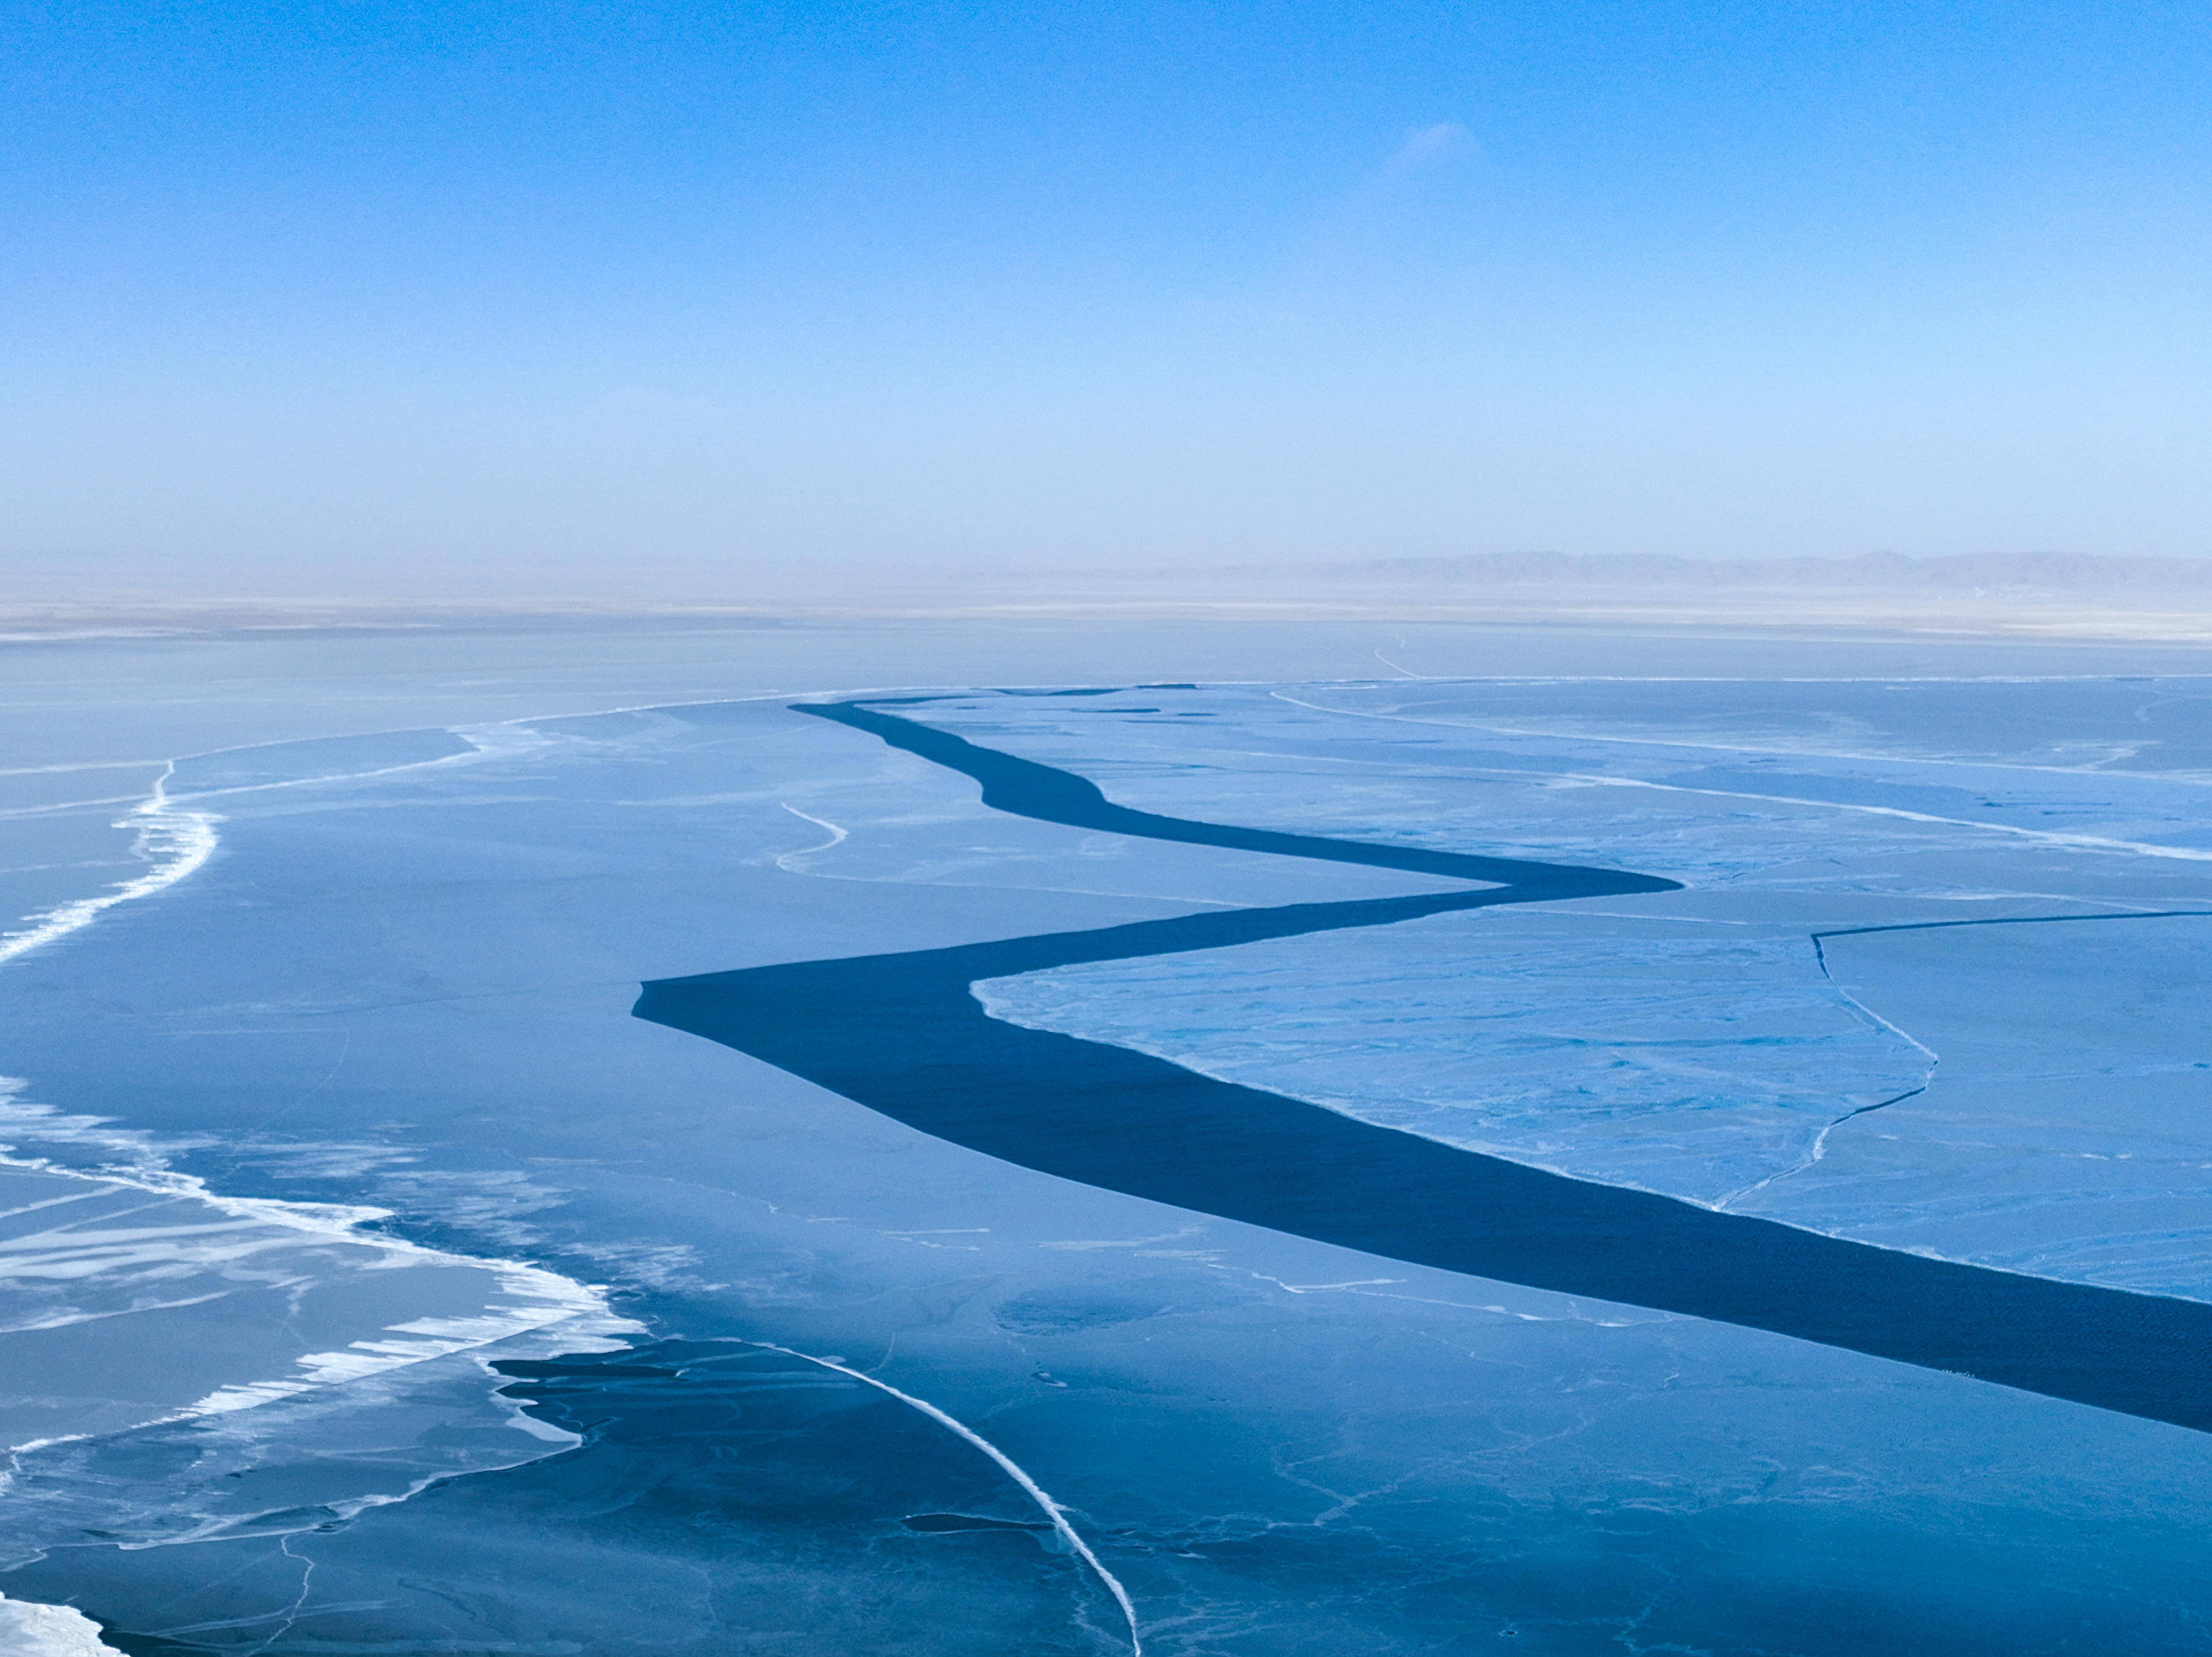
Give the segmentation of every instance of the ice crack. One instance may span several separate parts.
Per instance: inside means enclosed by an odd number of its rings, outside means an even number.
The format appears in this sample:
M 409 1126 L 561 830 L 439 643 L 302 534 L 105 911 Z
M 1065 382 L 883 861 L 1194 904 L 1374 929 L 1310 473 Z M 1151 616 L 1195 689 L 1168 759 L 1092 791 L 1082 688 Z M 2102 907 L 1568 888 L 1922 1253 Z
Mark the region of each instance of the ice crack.
M 1000 1448 L 940 1407 L 843 1363 L 769 1343 L 746 1341 L 740 1344 L 793 1357 L 827 1369 L 886 1393 L 946 1428 L 986 1454 L 1033 1500 L 1062 1539 L 1093 1573 L 1112 1597 L 1127 1621 L 1133 1657 L 1141 1657 L 1143 1650 L 1133 1600 L 1121 1582 L 1106 1567 L 1067 1519 L 1066 1509 Z

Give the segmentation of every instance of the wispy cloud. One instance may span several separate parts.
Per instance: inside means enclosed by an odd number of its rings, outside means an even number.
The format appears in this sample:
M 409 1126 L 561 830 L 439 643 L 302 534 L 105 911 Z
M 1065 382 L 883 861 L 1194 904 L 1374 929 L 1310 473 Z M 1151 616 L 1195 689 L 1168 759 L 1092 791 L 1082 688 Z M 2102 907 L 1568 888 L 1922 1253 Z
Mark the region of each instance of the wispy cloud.
M 1439 122 L 1416 130 L 1407 137 L 1384 166 L 1385 175 L 1398 176 L 1419 171 L 1447 159 L 1479 153 L 1472 131 L 1458 122 Z

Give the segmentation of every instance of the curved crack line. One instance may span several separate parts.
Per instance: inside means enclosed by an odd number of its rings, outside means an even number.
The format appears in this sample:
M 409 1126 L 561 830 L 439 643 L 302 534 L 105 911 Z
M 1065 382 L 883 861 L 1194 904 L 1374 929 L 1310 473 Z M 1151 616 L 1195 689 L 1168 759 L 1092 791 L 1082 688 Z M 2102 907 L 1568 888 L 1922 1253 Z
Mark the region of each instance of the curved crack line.
M 781 802 L 781 809 L 793 816 L 829 832 L 830 838 L 820 843 L 780 854 L 775 858 L 775 865 L 787 872 L 804 872 L 793 867 L 793 859 L 808 857 L 833 848 L 848 838 L 849 831 L 842 826 L 802 810 L 787 802 Z
M 1127 1622 L 1133 1657 L 1143 1657 L 1135 1605 L 1122 1584 L 1104 1565 L 1066 1517 L 1066 1509 L 1043 1490 L 1028 1472 L 988 1439 L 939 1406 L 860 1370 L 836 1362 L 768 1342 L 744 1340 L 738 1344 L 775 1352 L 822 1367 L 877 1389 L 924 1414 L 985 1454 L 1034 1501 L 1055 1531 L 1104 1586 Z

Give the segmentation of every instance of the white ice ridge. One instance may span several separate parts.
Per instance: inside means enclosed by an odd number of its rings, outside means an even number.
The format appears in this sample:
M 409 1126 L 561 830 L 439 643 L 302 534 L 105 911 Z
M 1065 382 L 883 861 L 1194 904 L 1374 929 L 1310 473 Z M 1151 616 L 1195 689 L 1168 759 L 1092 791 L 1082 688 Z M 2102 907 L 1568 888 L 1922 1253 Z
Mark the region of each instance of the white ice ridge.
M 220 1415 L 288 1398 L 319 1387 L 337 1386 L 406 1365 L 490 1345 L 559 1324 L 584 1326 L 563 1339 L 563 1351 L 613 1350 L 622 1344 L 613 1335 L 642 1333 L 642 1326 L 611 1313 L 601 1290 L 531 1266 L 447 1255 L 402 1244 L 424 1263 L 497 1266 L 499 1291 L 507 1298 L 473 1317 L 428 1318 L 388 1326 L 381 1332 L 391 1338 L 355 1340 L 347 1348 L 300 1357 L 293 1376 L 222 1387 L 181 1412 L 185 1416 Z
M 133 853 L 153 865 L 146 873 L 96 896 L 72 901 L 27 917 L 25 929 L 0 935 L 0 963 L 83 928 L 115 905 L 154 895 L 185 879 L 204 865 L 217 847 L 220 814 L 196 808 L 198 802 L 220 796 L 260 793 L 280 789 L 356 781 L 489 758 L 506 757 L 550 745 L 550 740 L 518 720 L 495 725 L 453 727 L 451 733 L 470 745 L 470 751 L 428 761 L 407 762 L 353 774 L 321 774 L 191 792 L 173 800 L 167 792 L 178 761 L 167 761 L 149 796 L 114 826 L 137 829 Z M 233 753 L 287 744 L 264 744 L 211 752 Z M 57 770 L 72 768 L 23 768 L 27 770 Z M 211 756 L 196 753 L 183 758 L 203 759 Z
M 741 1344 L 787 1356 L 827 1369 L 881 1391 L 943 1425 L 988 1456 L 1033 1500 L 1063 1540 L 1107 1588 L 1127 1622 L 1133 1657 L 1143 1657 L 1134 1603 L 1122 1584 L 1106 1568 L 1067 1519 L 1066 1510 L 1003 1451 L 941 1408 L 865 1373 L 836 1362 L 769 1343 L 747 1341 Z
M 155 782 L 151 795 L 114 826 L 137 828 L 133 853 L 151 865 L 146 873 L 96 896 L 72 901 L 27 918 L 30 924 L 23 930 L 0 936 L 0 962 L 8 961 L 82 928 L 116 905 L 156 894 L 187 877 L 206 863 L 218 845 L 215 825 L 222 819 L 214 813 L 185 809 L 168 799 L 166 785 L 173 770 L 173 762 Z
M 1960 818 L 1896 807 L 1752 792 L 1699 787 L 1593 774 L 1563 772 L 1550 774 L 1582 784 L 1692 794 L 1865 814 L 1927 824 L 1959 828 L 2018 837 L 2042 843 L 2088 850 L 2194 861 L 2212 862 L 2212 851 Z
M 1860 814 L 2017 837 L 2040 843 L 2104 853 L 2113 853 L 2182 860 L 2212 862 L 2212 851 L 1948 816 L 1892 806 L 1668 783 L 1607 774 L 1566 771 L 1539 773 L 1517 769 L 1502 774 L 1521 777 L 1544 775 L 1586 786 L 1606 786 L 1737 799 Z M 1458 722 L 1329 707 L 1275 691 L 1276 699 L 1322 713 L 1400 722 L 1504 731 L 1504 727 L 1461 726 Z M 1468 766 L 1468 771 L 1485 774 L 1492 768 Z
M 123 1657 L 123 1654 L 100 1639 L 100 1626 L 71 1607 L 12 1599 L 0 1594 L 0 1649 L 13 1657 Z
M 286 1375 L 225 1386 L 161 1418 L 169 1420 L 225 1414 L 449 1355 L 486 1347 L 540 1330 L 557 1330 L 562 1351 L 609 1351 L 643 1328 L 612 1311 L 604 1290 L 522 1261 L 450 1253 L 362 1228 L 389 1213 L 379 1208 L 222 1196 L 198 1177 L 175 1171 L 151 1136 L 115 1127 L 106 1119 L 69 1114 L 20 1099 L 21 1081 L 0 1077 L 0 1133 L 94 1152 L 100 1164 L 89 1168 L 15 1155 L 14 1144 L 0 1144 L 0 1165 L 59 1173 L 195 1205 L 223 1217 L 215 1224 L 188 1218 L 175 1226 L 67 1227 L 0 1242 L 0 1282 L 66 1281 L 114 1271 L 161 1273 L 220 1270 L 256 1253 L 325 1241 L 372 1251 L 379 1265 L 457 1268 L 491 1273 L 496 1297 L 470 1315 L 429 1317 L 390 1325 L 341 1349 L 301 1356 Z

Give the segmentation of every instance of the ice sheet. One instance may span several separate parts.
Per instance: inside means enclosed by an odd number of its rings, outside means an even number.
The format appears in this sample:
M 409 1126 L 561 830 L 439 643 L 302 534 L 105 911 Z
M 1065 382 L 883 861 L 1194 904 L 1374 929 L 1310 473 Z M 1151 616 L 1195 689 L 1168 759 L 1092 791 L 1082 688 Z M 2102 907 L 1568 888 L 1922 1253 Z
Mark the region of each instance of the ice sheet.
M 383 1207 L 405 1241 L 609 1284 L 651 1336 L 632 1350 L 490 1379 L 462 1351 L 219 1416 L 104 1435 L 28 1458 L 0 1517 L 17 1546 L 10 1596 L 82 1604 L 110 1629 L 230 1651 L 487 1649 L 714 1652 L 740 1636 L 799 1652 L 1127 1651 L 1119 1611 L 999 1466 L 918 1409 L 782 1348 L 880 1380 L 974 1430 L 1046 1490 L 1131 1600 L 1151 1653 L 1407 1652 L 1509 1640 L 1525 1651 L 2197 1648 L 2212 1468 L 2201 1435 L 1752 1332 L 1418 1269 L 1050 1181 L 919 1136 L 783 1074 L 626 1016 L 640 979 L 1416 887 L 1364 872 L 1104 839 L 986 813 L 964 780 L 766 703 L 532 722 L 464 762 L 223 796 L 222 852 L 188 879 L 18 962 L 7 1059 L 37 1101 L 149 1140 L 223 1200 Z M 1981 715 L 1923 697 L 1919 746 L 1858 737 L 1848 779 L 1792 750 L 1790 796 L 1827 804 L 1743 799 L 1756 756 L 1624 760 L 1589 721 L 1747 743 L 1872 717 L 1808 699 L 1797 724 L 1747 724 L 1741 686 L 1692 707 L 1644 685 L 1580 690 L 1576 731 L 1530 737 L 1359 718 L 1405 690 L 1276 684 L 1106 699 L 981 698 L 928 716 L 1095 777 L 1116 799 L 1219 820 L 1593 860 L 1690 879 L 1691 891 L 1189 956 L 1133 980 L 1062 975 L 988 986 L 1192 1062 L 1327 1084 L 1330 1103 L 1715 1201 L 1799 1160 L 1832 1118 L 1939 1067 L 1931 1113 L 1969 1056 L 1992 1078 L 1872 1164 L 1847 1156 L 1919 1100 L 1851 1119 L 1816 1168 L 1731 1201 L 1799 1203 L 1820 1224 L 1923 1218 L 1911 1247 L 2021 1248 L 2059 1272 L 2168 1270 L 2099 1213 L 2120 1157 L 1970 1155 L 1960 1123 L 2049 1136 L 2063 1103 L 1996 1114 L 2039 1058 L 1987 1053 L 1988 993 L 1946 1003 L 1955 932 L 1834 941 L 1825 980 L 1810 935 L 1855 926 L 2188 905 L 2212 865 L 2080 843 L 2079 836 L 2192 849 L 2184 780 L 2067 774 L 2051 839 L 2026 782 L 1994 835 L 1927 779 L 1935 761 L 2098 744 L 2171 687 L 2051 698 L 2002 745 L 1965 747 Z M 2110 1026 L 2114 1131 L 2153 1140 L 2188 1042 L 2148 1047 Z M 2021 927 L 1972 968 L 1984 985 L 2048 949 Z M 1986 1176 L 1977 1203 L 1930 1201 L 1965 1167 Z M 574 1446 L 491 1470 L 485 1445 Z M 1942 1152 L 1925 1190 L 1897 1193 L 1898 1167 Z
M 1691 891 L 1626 902 L 1442 917 L 1370 932 L 1039 974 L 978 986 L 987 1007 L 1016 1022 L 1136 1047 L 1204 1071 L 1473 1149 L 1898 1247 L 2120 1287 L 2207 1295 L 2199 1139 L 2209 1035 L 2200 1011 L 2203 919 L 2089 922 L 2084 917 L 2212 905 L 2212 882 L 2191 853 L 2209 798 L 2194 772 L 2148 774 L 2148 742 L 2127 750 L 2136 772 L 2112 777 L 2045 763 L 2074 751 L 2063 744 L 1985 761 L 1964 747 L 1987 685 L 1784 686 L 1775 701 L 1828 696 L 1864 713 L 1744 730 L 1726 725 L 1734 687 L 1670 685 L 1680 737 L 1653 739 L 1648 714 L 1620 719 L 1634 741 L 1595 737 L 1587 717 L 1565 736 L 1532 735 L 1526 709 L 1448 726 L 1430 722 L 1474 702 L 1533 696 L 1534 687 L 1423 688 L 1410 750 L 1393 757 L 1358 727 L 1401 723 L 1404 691 L 1201 695 L 1214 723 L 1164 765 L 1158 724 L 1194 698 L 1100 698 L 1080 721 L 1025 700 L 977 699 L 932 706 L 931 717 L 1048 758 L 1088 741 L 1129 798 L 1273 822 L 1289 802 L 1341 831 L 1355 803 L 1376 834 L 1485 849 L 1526 845 L 1534 819 L 1653 854 L 1640 865 L 1691 882 Z M 1815 738 L 1850 745 L 1818 776 L 1714 776 L 1705 746 L 1790 743 L 1793 766 L 1810 763 Z M 2193 689 L 2096 684 L 2115 719 L 2191 701 Z M 2006 806 L 1972 819 L 1954 772 L 1975 767 L 1983 782 L 2002 772 Z M 1333 737 L 1311 718 L 1321 703 L 1393 710 Z M 1944 738 L 1944 759 L 1887 756 L 1908 738 Z M 1593 780 L 1563 806 L 1550 799 L 1567 767 Z M 1901 690 L 1926 725 L 1886 732 Z M 1829 962 L 1919 961 L 1907 978 Z M 2063 928 L 1951 924 L 2066 915 Z M 1838 927 L 1904 924 L 1936 929 L 1833 936 Z M 1938 983 L 1948 993 L 1941 1030 L 1922 1005 Z M 1516 748 L 1494 752 L 1501 719 L 1515 719 Z M 1689 718 L 1690 692 L 1722 705 Z

